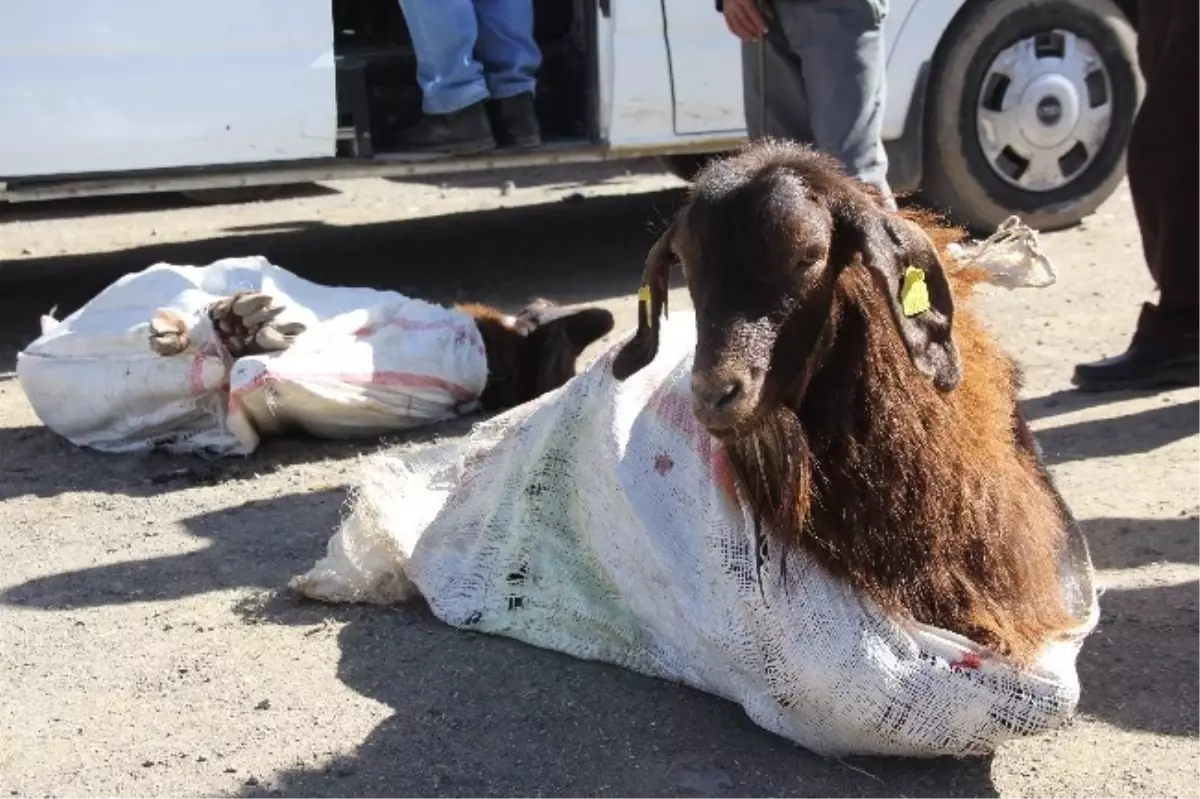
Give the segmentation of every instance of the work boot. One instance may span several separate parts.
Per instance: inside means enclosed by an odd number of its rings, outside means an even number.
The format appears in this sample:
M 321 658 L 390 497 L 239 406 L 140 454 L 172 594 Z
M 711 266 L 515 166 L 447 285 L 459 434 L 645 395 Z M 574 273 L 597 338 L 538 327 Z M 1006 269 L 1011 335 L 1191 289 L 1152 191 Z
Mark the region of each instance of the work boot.
M 1142 307 L 1130 346 L 1124 353 L 1101 361 L 1076 366 L 1072 382 L 1082 391 L 1096 392 L 1129 389 L 1146 389 L 1193 386 L 1200 384 L 1200 339 L 1197 335 L 1197 320 L 1194 312 L 1183 309 L 1163 308 L 1147 301 Z
M 1172 345 L 1135 341 L 1123 354 L 1095 362 L 1076 366 L 1072 381 L 1081 391 L 1097 392 L 1127 389 L 1145 389 L 1194 386 L 1200 384 L 1200 352 L 1195 341 L 1183 341 Z
M 420 120 L 400 134 L 398 144 L 402 149 L 417 152 L 430 152 L 451 155 L 464 155 L 488 151 L 496 148 L 496 144 L 484 105 L 482 101 L 447 114 L 426 114 Z
M 493 129 L 500 146 L 517 149 L 531 149 L 539 147 L 542 143 L 534 103 L 534 96 L 532 92 L 526 92 L 515 96 L 489 101 L 488 109 Z

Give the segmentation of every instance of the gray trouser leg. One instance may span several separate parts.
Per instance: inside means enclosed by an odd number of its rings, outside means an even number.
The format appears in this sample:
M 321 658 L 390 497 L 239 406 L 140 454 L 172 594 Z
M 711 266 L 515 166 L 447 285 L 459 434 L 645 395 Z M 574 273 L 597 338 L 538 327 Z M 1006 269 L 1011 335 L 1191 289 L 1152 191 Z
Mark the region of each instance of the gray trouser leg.
M 766 102 L 765 109 L 766 129 L 762 130 L 763 80 L 760 71 L 759 43 L 743 43 L 742 48 L 744 109 L 749 137 L 755 139 L 766 136 L 791 139 L 811 143 L 815 140 L 809 120 L 808 99 L 798 60 L 790 51 L 781 36 L 775 35 L 764 40 L 763 64 L 766 72 Z
M 773 4 L 774 21 L 765 52 L 768 134 L 814 143 L 817 148 L 839 158 L 850 174 L 880 189 L 890 199 L 891 192 L 886 179 L 888 163 L 881 136 L 885 100 L 886 56 L 882 27 L 888 0 L 786 0 Z M 743 49 L 745 111 L 751 136 L 761 135 L 758 122 L 763 75 L 759 75 L 757 44 L 746 44 Z

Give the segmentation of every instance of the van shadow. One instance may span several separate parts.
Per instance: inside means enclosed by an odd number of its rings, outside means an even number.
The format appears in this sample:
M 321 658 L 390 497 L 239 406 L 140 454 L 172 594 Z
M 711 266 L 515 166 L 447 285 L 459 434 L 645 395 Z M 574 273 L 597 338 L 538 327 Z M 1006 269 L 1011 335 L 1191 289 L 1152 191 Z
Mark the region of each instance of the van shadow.
M 40 335 L 40 316 L 55 307 L 58 319 L 76 310 L 118 277 L 158 263 L 205 264 L 232 256 L 262 255 L 275 264 L 318 283 L 388 289 L 437 303 L 482 301 L 513 311 L 538 295 L 566 303 L 582 303 L 635 294 L 647 250 L 683 197 L 680 189 L 586 199 L 576 203 L 549 203 L 352 226 L 280 224 L 233 238 L 223 235 L 201 240 L 150 245 L 121 251 L 24 259 L 0 266 L 0 373 L 15 369 L 16 353 Z
M 349 623 L 340 632 L 339 678 L 352 689 L 394 710 L 352 753 L 318 768 L 292 768 L 261 787 L 247 788 L 245 795 L 364 796 L 392 795 L 471 796 L 995 796 L 988 760 L 911 760 L 866 757 L 843 761 L 822 759 L 754 725 L 739 706 L 706 694 L 603 664 L 579 660 L 503 638 L 457 631 L 436 620 L 424 605 L 402 608 L 333 607 L 333 617 Z M 249 621 L 314 625 L 331 616 L 331 607 L 279 595 L 256 607 L 242 608 Z
M 265 199 L 257 200 L 219 202 L 216 194 L 208 195 L 213 198 L 202 203 L 192 199 L 179 192 L 172 191 L 122 195 L 88 197 L 41 202 L 0 204 L 0 223 L 40 221 L 81 218 L 100 214 L 109 215 L 134 214 L 186 208 L 201 208 L 218 205 L 238 205 L 259 202 L 268 202 L 329 196 L 339 194 L 336 189 L 316 183 L 298 183 L 277 186 Z

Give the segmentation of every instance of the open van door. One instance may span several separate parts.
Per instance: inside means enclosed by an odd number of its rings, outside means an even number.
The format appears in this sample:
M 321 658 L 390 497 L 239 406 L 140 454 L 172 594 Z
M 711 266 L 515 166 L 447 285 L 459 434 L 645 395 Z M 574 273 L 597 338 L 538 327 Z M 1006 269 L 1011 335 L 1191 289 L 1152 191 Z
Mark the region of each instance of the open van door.
M 199 2 L 144 0 L 5 0 L 0 6 L 0 173 L 4 177 L 122 172 L 132 170 L 289 161 L 335 156 L 337 129 L 332 19 L 329 0 L 206 0 Z

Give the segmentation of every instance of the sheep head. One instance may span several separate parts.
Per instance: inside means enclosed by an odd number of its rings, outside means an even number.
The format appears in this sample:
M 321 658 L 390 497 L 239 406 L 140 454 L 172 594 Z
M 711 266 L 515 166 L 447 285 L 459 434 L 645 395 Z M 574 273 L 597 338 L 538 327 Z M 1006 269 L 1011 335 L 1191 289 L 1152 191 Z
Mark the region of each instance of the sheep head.
M 562 386 L 576 374 L 576 361 L 586 348 L 609 333 L 614 325 L 612 314 L 605 309 L 594 307 L 575 308 L 563 307 L 548 299 L 536 299 L 511 317 L 489 306 L 474 304 L 458 306 L 473 317 L 484 339 L 488 365 L 488 379 L 480 401 L 484 410 L 501 410 L 525 403 Z
M 935 247 L 920 226 L 886 210 L 878 192 L 846 176 L 835 161 L 803 145 L 759 141 L 732 158 L 713 162 L 698 176 L 684 207 L 650 252 L 645 267 L 642 299 L 650 305 L 639 314 L 639 331 L 614 362 L 614 374 L 622 380 L 651 361 L 657 349 L 659 316 L 665 309 L 670 266 L 681 264 L 696 312 L 697 340 L 692 379 L 693 405 L 699 421 L 715 436 L 734 439 L 749 432 L 780 403 L 800 403 L 809 379 L 820 368 L 835 335 L 837 323 L 835 296 L 839 280 L 852 270 L 865 269 L 890 309 L 890 319 L 871 319 L 870 323 L 894 325 L 916 370 L 943 392 L 953 390 L 961 380 L 961 364 L 952 334 L 953 296 Z

